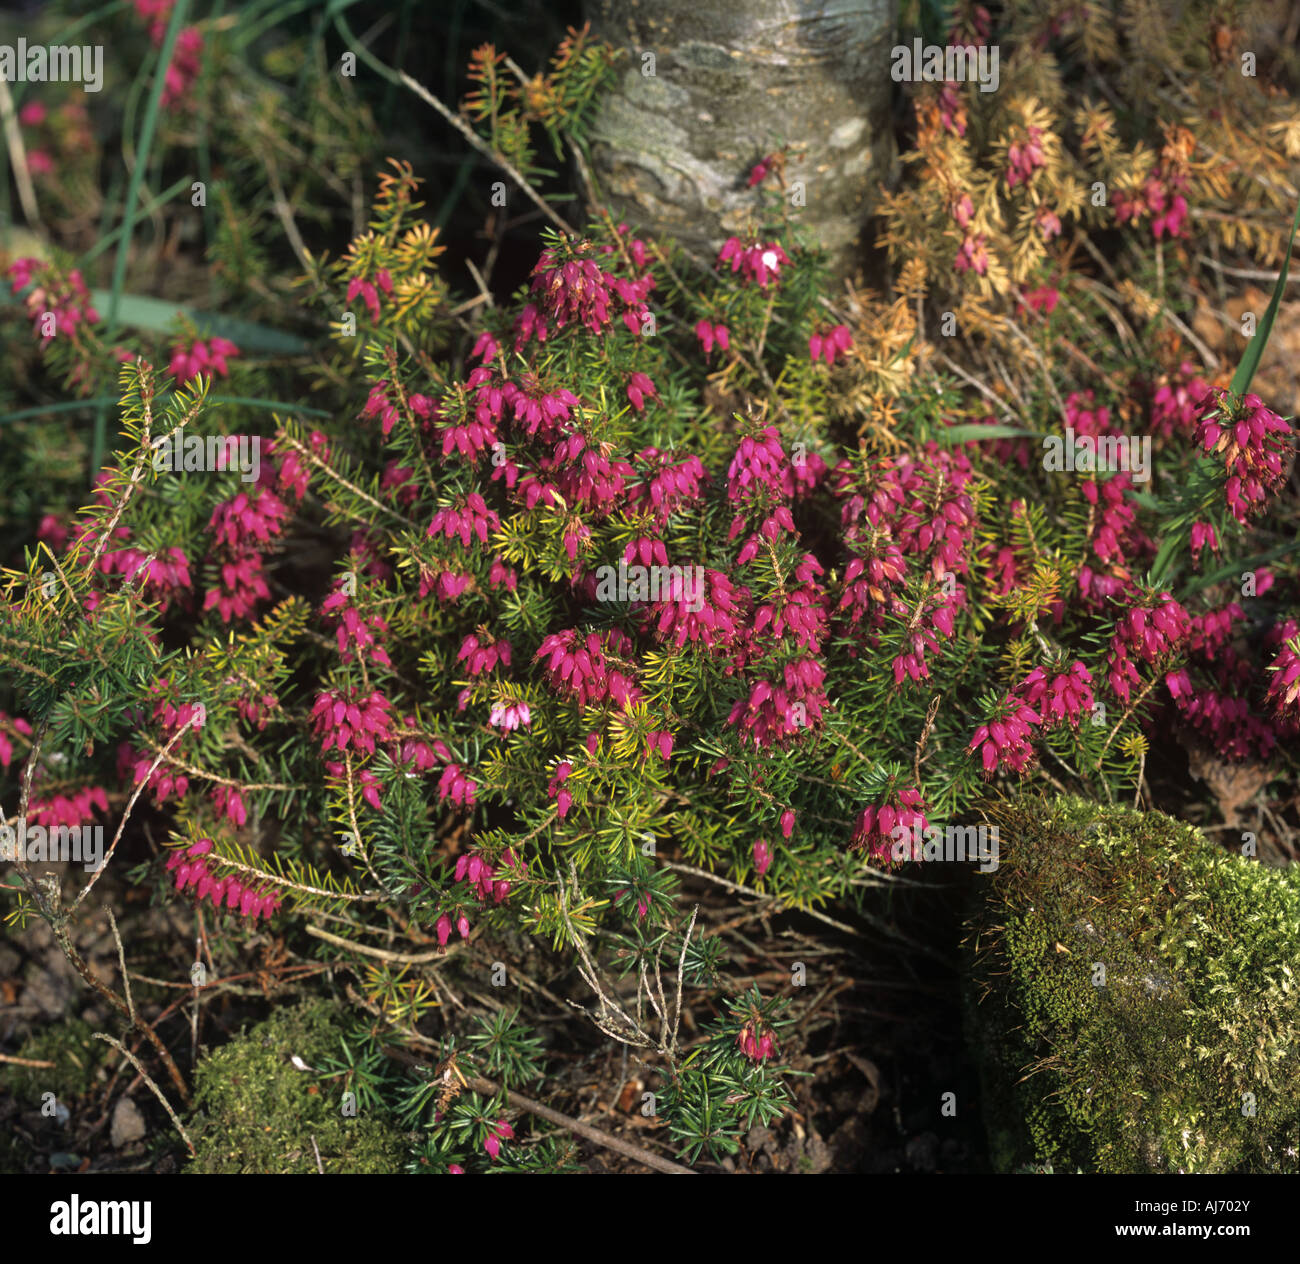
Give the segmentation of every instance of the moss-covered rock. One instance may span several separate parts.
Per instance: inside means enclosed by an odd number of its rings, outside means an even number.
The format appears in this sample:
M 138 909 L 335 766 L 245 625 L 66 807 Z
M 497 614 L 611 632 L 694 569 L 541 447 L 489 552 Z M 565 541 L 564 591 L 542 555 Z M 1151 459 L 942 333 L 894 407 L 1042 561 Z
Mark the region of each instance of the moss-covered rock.
M 280 1012 L 203 1057 L 196 1070 L 195 1116 L 190 1130 L 198 1153 L 185 1170 L 202 1173 L 316 1173 L 318 1151 L 324 1173 L 388 1173 L 401 1171 L 407 1154 L 402 1133 L 369 1108 L 350 1118 L 343 1115 L 340 1081 L 296 1068 L 292 1060 L 295 1056 L 309 1067 L 319 1068 L 327 1057 L 339 1055 L 340 1013 L 324 1001 L 312 1001 Z
M 1300 1172 L 1300 871 L 1274 869 L 1222 852 L 1191 827 L 1163 815 L 1064 800 L 1005 804 L 992 814 L 1000 829 L 1000 869 L 985 882 L 971 921 L 967 1012 L 971 1037 L 979 1055 L 992 1160 L 999 1171 L 1049 1163 L 1055 1171 L 1150 1172 Z

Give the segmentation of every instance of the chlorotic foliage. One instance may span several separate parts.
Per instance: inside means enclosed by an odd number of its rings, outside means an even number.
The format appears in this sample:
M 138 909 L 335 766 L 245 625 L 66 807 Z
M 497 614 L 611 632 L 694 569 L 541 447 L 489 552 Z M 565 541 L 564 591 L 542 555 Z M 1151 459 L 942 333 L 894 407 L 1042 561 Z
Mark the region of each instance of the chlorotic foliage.
M 1300 1172 L 1300 874 L 1222 852 L 1194 829 L 1161 814 L 1066 799 L 1009 803 L 996 812 L 1002 839 L 1001 868 L 985 882 L 971 928 L 970 1030 L 984 1060 L 987 1124 L 995 1163 L 1002 1171 L 1033 1163 L 1069 1172 Z

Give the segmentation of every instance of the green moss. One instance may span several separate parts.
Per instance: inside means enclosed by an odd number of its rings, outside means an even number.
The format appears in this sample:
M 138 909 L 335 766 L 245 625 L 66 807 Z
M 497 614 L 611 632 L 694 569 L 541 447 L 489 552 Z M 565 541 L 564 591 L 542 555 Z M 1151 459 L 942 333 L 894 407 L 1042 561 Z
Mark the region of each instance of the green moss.
M 1005 805 L 993 817 L 1000 828 L 1001 863 L 972 918 L 966 1014 L 982 1065 L 991 1159 L 1000 1171 L 1049 1162 L 1055 1169 L 1114 1172 L 1217 1171 L 1300 1171 L 1300 872 L 1265 868 L 1212 846 L 1197 831 L 1166 816 L 1063 800 Z
M 316 1150 L 325 1173 L 388 1173 L 401 1171 L 407 1153 L 402 1134 L 374 1110 L 362 1110 L 354 1117 L 343 1116 L 340 1081 L 297 1069 L 291 1060 L 295 1055 L 310 1067 L 320 1067 L 324 1059 L 339 1052 L 340 1017 L 327 1002 L 315 1001 L 279 1012 L 202 1058 L 196 1070 L 194 1137 L 197 1153 L 186 1171 L 204 1173 L 316 1173 Z
M 67 1103 L 90 1090 L 110 1048 L 105 1042 L 93 1039 L 94 1028 L 79 1018 L 56 1023 L 29 1036 L 16 1055 L 24 1059 L 54 1062 L 52 1067 L 27 1067 L 10 1063 L 0 1063 L 0 1084 L 25 1108 L 39 1108 L 45 1093 L 54 1092 L 57 1101 Z

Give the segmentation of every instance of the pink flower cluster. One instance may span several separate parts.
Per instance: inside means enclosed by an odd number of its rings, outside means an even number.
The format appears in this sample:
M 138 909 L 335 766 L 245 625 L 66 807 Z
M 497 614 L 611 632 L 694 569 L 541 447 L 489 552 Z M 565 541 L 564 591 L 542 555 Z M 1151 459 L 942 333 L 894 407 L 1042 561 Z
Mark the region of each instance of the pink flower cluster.
M 185 344 L 179 343 L 174 346 L 168 370 L 179 384 L 185 384 L 202 374 L 225 377 L 229 376 L 227 360 L 240 354 L 238 347 L 222 337 L 211 337 L 207 341 L 197 340 L 187 349 Z
M 538 303 L 526 305 L 516 323 L 516 349 L 520 348 L 536 335 L 539 341 L 546 342 L 552 323 L 557 330 L 571 324 L 580 324 L 596 335 L 603 332 L 611 320 L 611 303 L 616 297 L 622 305 L 622 322 L 634 336 L 640 336 L 650 312 L 645 301 L 655 285 L 654 276 L 647 271 L 634 278 L 620 277 L 604 269 L 589 254 L 592 244 L 584 241 L 570 245 L 567 257 L 563 257 L 554 249 L 543 250 L 534 269 L 531 290 Z M 645 252 L 643 243 L 633 240 L 628 243 L 629 260 L 637 268 L 644 268 Z M 620 228 L 626 235 L 626 224 Z
M 449 540 L 458 539 L 463 547 L 469 549 L 476 538 L 482 544 L 488 544 L 489 531 L 500 529 L 500 517 L 487 506 L 481 495 L 471 491 L 459 504 L 440 509 L 434 514 L 426 533 L 431 538 L 441 536 Z
M 281 894 L 274 889 L 243 881 L 233 875 L 218 879 L 214 877 L 204 857 L 213 851 L 213 841 L 205 837 L 186 849 L 176 849 L 164 867 L 176 875 L 176 890 L 183 891 L 192 887 L 198 900 L 208 899 L 217 909 L 223 906 L 247 918 L 269 917 L 280 908 Z
M 1116 697 L 1126 704 L 1130 701 L 1133 688 L 1141 683 L 1133 657 L 1149 664 L 1178 652 L 1185 647 L 1191 632 L 1191 618 L 1169 592 L 1161 593 L 1151 604 L 1135 604 L 1128 609 L 1117 622 L 1108 653 L 1107 672 L 1109 683 Z
M 855 850 L 866 849 L 869 859 L 889 865 L 893 863 L 894 831 L 901 827 L 907 831 L 911 840 L 918 831 L 922 833 L 929 827 L 920 790 L 913 786 L 900 789 L 894 800 L 869 806 L 860 812 L 855 822 L 851 848 Z
M 565 787 L 565 783 L 573 770 L 570 761 L 563 761 L 558 764 L 547 786 L 547 796 L 556 802 L 558 819 L 563 820 L 572 805 L 573 799 L 572 793 Z
M 13 757 L 13 746 L 10 737 L 5 731 L 8 726 L 14 734 L 30 739 L 33 731 L 29 722 L 21 717 L 10 717 L 4 712 L 0 710 L 0 769 L 7 770 Z
M 334 589 L 322 604 L 322 615 L 336 617 L 336 635 L 339 654 L 342 662 L 352 662 L 359 652 L 367 655 L 371 661 L 382 666 L 392 668 L 392 663 L 379 638 L 387 636 L 388 622 L 380 615 L 365 616 L 356 608 L 348 580 L 345 578 L 335 582 Z
M 1120 191 L 1115 194 L 1114 204 L 1117 221 L 1121 224 L 1138 222 L 1150 215 L 1153 235 L 1158 240 L 1167 233 L 1170 238 L 1182 237 L 1188 213 L 1188 203 L 1184 195 L 1187 187 L 1187 177 L 1161 165 L 1156 172 L 1147 178 L 1140 190 L 1135 193 Z
M 805 731 L 819 726 L 828 703 L 824 688 L 825 668 L 817 659 L 810 656 L 786 662 L 779 680 L 757 679 L 746 695 L 736 700 L 725 723 L 740 728 L 739 739 L 742 745 L 751 744 L 756 748 L 783 746 L 800 737 Z
M 66 794 L 55 794 L 47 798 L 33 795 L 28 804 L 28 824 L 49 828 L 65 826 L 72 828 L 84 824 L 92 819 L 92 812 L 97 809 L 105 814 L 109 811 L 109 804 L 105 791 L 98 787 L 83 787 Z
M 998 769 L 1008 769 L 1022 776 L 1032 765 L 1035 758 L 1031 740 L 1033 730 L 1040 722 L 1040 715 L 1021 698 L 1009 693 L 1003 698 L 996 711 L 996 717 L 978 727 L 967 749 L 970 754 L 978 756 L 983 776 L 989 780 Z
M 13 262 L 5 273 L 14 297 L 29 284 L 33 286 L 23 301 L 33 325 L 33 332 L 44 344 L 57 335 L 70 335 L 81 322 L 96 324 L 102 319 L 91 303 L 90 294 L 79 269 L 71 269 L 64 278 L 55 268 L 38 259 L 25 257 Z
M 1047 165 L 1042 145 L 1042 130 L 1035 126 L 1028 126 L 1026 140 L 1011 142 L 1008 151 L 1008 167 L 1006 173 L 1007 189 L 1013 189 L 1019 184 L 1029 184 L 1036 172 Z
M 311 713 L 315 735 L 322 740 L 322 753 L 336 748 L 341 752 L 351 749 L 370 754 L 374 754 L 376 741 L 388 741 L 391 736 L 391 704 L 377 690 L 361 698 L 354 692 L 336 690 L 322 691 L 317 697 Z
M 699 457 L 692 455 L 683 457 L 654 448 L 646 448 L 634 456 L 634 465 L 645 467 L 645 481 L 632 484 L 627 489 L 627 502 L 634 511 L 651 512 L 660 527 L 666 523 L 671 514 L 698 501 L 701 493 L 701 484 L 707 477 Z
M 719 253 L 716 265 L 720 270 L 724 264 L 730 263 L 732 274 L 739 272 L 744 282 L 751 282 L 762 288 L 779 279 L 779 269 L 791 262 L 779 243 L 762 243 L 753 241 L 746 245 L 733 236 L 724 243 Z
M 694 331 L 705 354 L 711 354 L 715 345 L 722 350 L 728 350 L 730 345 L 730 336 L 727 326 L 719 323 L 712 323 L 702 318 L 696 325 Z
M 389 269 L 382 268 L 377 270 L 372 281 L 363 276 L 355 276 L 350 279 L 345 299 L 349 304 L 360 295 L 366 304 L 373 321 L 378 322 L 380 315 L 380 305 L 377 291 L 382 290 L 385 295 L 391 296 L 394 288 Z
M 1197 444 L 1208 454 L 1221 456 L 1228 476 L 1224 491 L 1228 506 L 1238 522 L 1244 524 L 1263 511 L 1269 497 L 1280 489 L 1284 481 L 1284 453 L 1291 440 L 1291 429 L 1287 422 L 1267 408 L 1258 396 L 1249 393 L 1236 403 L 1225 390 L 1213 390 L 1204 398 L 1207 405 L 1212 401 L 1217 406 L 1200 420 L 1196 435 Z
M 649 604 L 649 619 L 656 641 L 682 648 L 689 644 L 699 644 L 710 650 L 726 648 L 734 643 L 740 632 L 747 607 L 748 589 L 738 588 L 721 572 L 704 568 L 702 590 L 693 602 L 688 602 L 685 593 L 671 594 Z
M 640 700 L 641 692 L 630 673 L 621 665 L 616 666 L 612 659 L 629 659 L 634 651 L 629 638 L 615 627 L 600 634 L 591 632 L 584 637 L 574 629 L 546 636 L 535 657 L 542 663 L 552 689 L 562 697 L 566 697 L 585 707 L 611 702 L 626 710 Z
M 1300 638 L 1293 637 L 1282 645 L 1269 669 L 1269 680 L 1266 693 L 1267 703 L 1274 714 L 1292 730 L 1300 729 Z
M 462 854 L 457 861 L 454 873 L 454 882 L 467 882 L 474 890 L 480 901 L 500 904 L 506 900 L 512 885 L 512 878 L 497 876 L 497 868 L 479 854 Z M 503 870 L 520 870 L 523 866 L 512 849 L 506 849 L 501 858 L 500 865 Z
M 828 365 L 833 365 L 837 355 L 846 355 L 852 346 L 852 334 L 847 326 L 841 324 L 829 329 L 818 328 L 814 330 L 809 339 L 809 357 L 814 363 L 823 357 Z
M 1092 713 L 1094 706 L 1091 674 L 1082 662 L 1075 660 L 1066 672 L 1051 674 L 1041 666 L 1034 668 L 1017 687 L 1016 692 L 1038 714 L 1040 723 L 1045 727 L 1053 727 L 1064 724 L 1077 728 L 1083 715 Z

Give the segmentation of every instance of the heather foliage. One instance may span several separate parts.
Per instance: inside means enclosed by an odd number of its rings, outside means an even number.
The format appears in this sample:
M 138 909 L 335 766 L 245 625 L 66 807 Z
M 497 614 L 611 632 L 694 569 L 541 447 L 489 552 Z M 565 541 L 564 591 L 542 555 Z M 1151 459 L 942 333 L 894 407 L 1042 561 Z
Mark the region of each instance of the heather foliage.
M 251 182 L 284 224 L 296 257 L 292 306 L 231 186 L 214 189 L 211 268 L 244 329 L 181 317 L 154 336 L 107 323 L 72 256 L 18 257 L 7 270 L 12 364 L 92 400 L 115 394 L 120 433 L 85 505 L 18 500 L 28 545 L 6 571 L 0 617 L 0 790 L 8 820 L 121 829 L 148 813 L 166 847 L 128 869 L 153 898 L 214 916 L 225 966 L 266 927 L 355 977 L 337 1072 L 359 1104 L 420 1134 L 406 1158 L 415 1171 L 507 1163 L 552 1171 L 573 1161 L 561 1142 L 517 1144 L 508 1095 L 545 1075 L 545 1059 L 525 1020 L 450 1018 L 447 995 L 505 985 L 514 1004 L 535 955 L 561 960 L 579 977 L 592 1023 L 662 1073 L 655 1111 L 680 1158 L 720 1158 L 785 1109 L 784 999 L 750 987 L 680 893 L 683 865 L 781 909 L 862 911 L 917 861 L 899 840 L 990 821 L 990 800 L 1048 783 L 1104 803 L 1146 794 L 1153 732 L 1269 780 L 1295 776 L 1300 700 L 1291 423 L 1185 337 L 1203 246 L 1285 257 L 1275 184 L 1193 156 L 1233 123 L 1297 135 L 1294 107 L 1197 60 L 1196 93 L 1229 84 L 1202 138 L 1153 111 L 1130 118 L 1080 95 L 1119 55 L 1086 9 L 1051 26 L 1012 5 L 1003 41 L 1004 91 L 917 84 L 913 172 L 883 206 L 891 285 L 836 293 L 787 193 L 798 155 L 755 155 L 752 223 L 703 260 L 594 211 L 579 231 L 549 209 L 526 281 L 507 301 L 457 296 L 411 163 L 385 161 L 365 221 L 335 258 L 294 223 L 274 161 Z M 536 79 L 520 82 L 495 48 L 475 53 L 465 115 L 504 170 L 541 185 L 540 142 L 582 153 L 585 118 L 616 56 L 574 32 Z M 372 157 L 357 128 L 333 137 L 330 76 L 303 70 L 313 151 L 301 187 L 340 150 Z M 66 916 L 50 893 L 31 881 L 12 892 L 12 920 Z M 174 110 L 205 91 L 183 55 L 165 84 Z M 709 1030 L 682 1031 L 685 994 L 712 1010 Z M 283 107 L 258 102 L 263 113 L 210 126 L 267 130 Z M 395 1047 L 439 1063 L 433 1078 L 392 1060 Z M 964 38 L 989 39 L 988 13 L 974 7 Z M 1087 73 L 1061 61 L 1076 39 L 1092 58 Z M 224 1140 L 203 1162 L 219 1169 L 240 1146 Z M 25 418 L 6 430 L 17 449 L 37 427 Z

